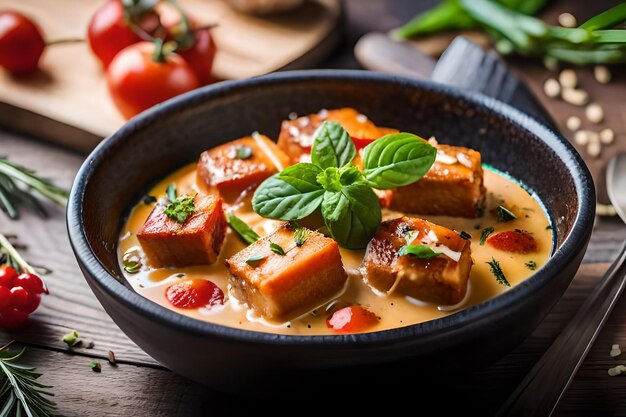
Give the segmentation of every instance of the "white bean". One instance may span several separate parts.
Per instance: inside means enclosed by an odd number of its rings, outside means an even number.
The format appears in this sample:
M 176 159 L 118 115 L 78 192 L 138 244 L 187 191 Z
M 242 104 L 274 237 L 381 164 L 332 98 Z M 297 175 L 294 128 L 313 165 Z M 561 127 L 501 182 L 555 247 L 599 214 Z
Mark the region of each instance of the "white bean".
M 587 104 L 589 100 L 588 92 L 580 89 L 564 88 L 561 94 L 563 100 L 573 105 L 581 106 Z
M 565 12 L 567 13 L 563 13 L 558 16 L 558 22 L 561 26 L 569 28 L 573 28 L 577 26 L 577 19 L 570 13 Z
M 572 116 L 567 119 L 566 123 L 566 127 L 571 131 L 576 131 L 581 127 L 581 123 L 582 123 L 580 118 L 576 116 Z
M 544 86 L 544 91 L 547 96 L 551 98 L 554 98 L 559 96 L 561 91 L 561 87 L 558 81 L 553 78 L 550 78 L 545 81 Z
M 563 88 L 568 88 L 573 89 L 577 86 L 578 82 L 577 76 L 573 69 L 564 69 L 559 75 L 559 82 Z
M 601 123 L 604 119 L 604 112 L 602 107 L 597 103 L 592 103 L 586 107 L 585 112 L 587 119 L 593 123 L 597 124 Z
M 604 84 L 608 84 L 611 81 L 612 75 L 608 67 L 607 67 L 603 65 L 598 65 L 594 67 L 594 77 L 598 83 Z
M 600 131 L 599 135 L 601 143 L 606 144 L 611 144 L 614 140 L 615 134 L 613 130 L 609 128 L 607 128 Z

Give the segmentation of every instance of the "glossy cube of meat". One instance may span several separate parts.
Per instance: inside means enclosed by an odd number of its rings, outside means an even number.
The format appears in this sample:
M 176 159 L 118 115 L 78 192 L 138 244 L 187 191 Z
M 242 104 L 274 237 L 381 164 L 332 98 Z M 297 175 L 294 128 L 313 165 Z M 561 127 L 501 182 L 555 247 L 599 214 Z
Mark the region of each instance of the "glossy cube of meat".
M 230 280 L 234 296 L 241 302 L 246 304 L 267 320 L 278 322 L 284 322 L 299 316 L 319 306 L 339 293 L 345 286 L 347 275 L 343 267 L 338 245 L 335 241 L 316 232 L 312 233 L 302 246 L 297 246 L 294 240 L 294 230 L 288 225 L 284 225 L 271 234 L 259 240 L 225 261 L 230 273 Z M 274 252 L 270 249 L 270 243 L 274 243 L 283 248 L 285 256 Z M 255 257 L 264 257 L 256 262 L 250 262 Z
M 480 152 L 462 147 L 443 145 L 437 145 L 438 152 L 436 161 L 426 175 L 416 182 L 405 186 L 383 192 L 382 204 L 391 209 L 407 213 L 427 215 L 440 215 L 473 218 L 482 214 L 486 191 L 483 182 L 483 173 Z
M 252 192 L 261 182 L 289 165 L 289 158 L 277 147 L 275 143 L 266 136 L 255 134 L 252 136 L 244 137 L 224 144 L 203 152 L 200 156 L 197 166 L 197 183 L 207 190 L 217 190 L 227 203 L 233 203 L 245 190 Z
M 467 285 L 472 264 L 470 242 L 451 230 L 424 220 L 407 216 L 383 222 L 368 245 L 361 269 L 364 279 L 372 288 L 384 293 L 399 293 L 427 302 L 443 305 L 453 305 L 462 301 L 467 291 Z M 410 254 L 400 256 L 398 253 L 404 245 L 427 245 L 434 251 L 443 253 L 435 257 L 427 259 L 422 259 Z
M 292 163 L 296 163 L 308 160 L 313 142 L 313 135 L 319 126 L 326 120 L 340 123 L 353 138 L 362 139 L 376 139 L 390 133 L 394 133 L 399 132 L 395 129 L 378 127 L 370 120 L 366 116 L 359 113 L 354 108 L 343 108 L 331 110 L 323 110 L 317 113 L 297 118 L 293 120 L 286 120 L 282 122 L 280 135 L 277 142 L 279 148 L 285 152 L 290 158 Z
M 181 224 L 166 215 L 164 204 L 157 204 L 140 230 L 137 234 L 138 239 L 151 266 L 156 267 L 174 266 L 178 267 L 214 263 L 217 259 L 225 237 L 226 229 L 226 221 L 223 209 L 222 199 L 218 196 L 197 194 L 194 201 L 195 208 L 193 213 Z

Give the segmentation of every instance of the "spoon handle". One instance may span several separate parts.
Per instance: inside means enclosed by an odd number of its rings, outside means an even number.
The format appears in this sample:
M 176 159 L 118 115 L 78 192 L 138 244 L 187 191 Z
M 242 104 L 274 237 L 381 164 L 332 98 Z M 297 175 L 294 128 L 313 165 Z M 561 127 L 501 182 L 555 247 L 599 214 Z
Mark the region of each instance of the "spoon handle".
M 547 416 L 551 415 L 574 377 L 581 364 L 626 286 L 626 240 L 615 260 L 600 281 L 589 295 L 573 318 L 564 328 L 557 338 L 498 411 L 497 416 Z

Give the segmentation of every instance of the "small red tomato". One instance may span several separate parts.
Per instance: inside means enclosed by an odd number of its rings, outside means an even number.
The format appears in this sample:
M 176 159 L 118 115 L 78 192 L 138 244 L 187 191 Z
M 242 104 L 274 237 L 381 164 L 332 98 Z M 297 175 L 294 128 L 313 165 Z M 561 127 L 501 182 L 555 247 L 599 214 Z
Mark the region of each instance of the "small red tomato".
M 197 279 L 193 279 L 172 285 L 166 289 L 166 296 L 169 302 L 176 307 L 181 308 L 191 308 L 210 307 L 216 305 L 223 304 L 224 298 L 224 293 L 219 287 L 209 280 Z
M 29 73 L 37 69 L 39 61 L 45 47 L 45 42 L 41 32 L 37 25 L 31 20 L 25 16 L 19 13 L 10 11 L 0 11 L 0 65 L 15 74 L 24 74 Z
M 109 91 L 115 104 L 124 117 L 130 118 L 148 108 L 175 96 L 197 88 L 199 84 L 196 76 L 190 66 L 178 55 L 173 53 L 154 59 L 155 45 L 148 42 L 140 42 L 124 48 L 110 64 L 106 74 Z
M 9 301 L 11 307 L 27 314 L 34 312 L 40 304 L 41 299 L 39 294 L 34 294 L 30 293 L 22 287 L 17 286 L 10 289 L 10 297 Z
M 0 312 L 1 312 L 9 308 L 10 304 L 10 298 L 11 294 L 10 289 L 4 286 L 0 286 Z
M 378 323 L 378 319 L 376 315 L 363 307 L 358 305 L 351 306 L 342 308 L 334 312 L 327 320 L 327 326 L 338 333 L 358 333 L 364 331 Z
M 40 294 L 45 292 L 45 288 L 42 280 L 37 275 L 29 273 L 21 273 L 14 281 L 14 286 L 20 286 L 26 289 L 29 293 L 34 294 Z
M 28 318 L 28 314 L 18 310 L 14 309 L 10 309 L 5 311 L 0 312 L 0 328 L 3 328 L 11 330 L 16 330 L 24 326 Z
M 377 139 L 364 139 L 352 137 L 351 138 L 357 150 L 363 149 L 364 148 L 368 145 L 376 140 Z
M 534 237 L 527 232 L 519 229 L 504 231 L 491 236 L 486 241 L 489 245 L 497 249 L 508 252 L 521 253 L 523 254 L 537 251 L 537 243 Z
M 0 267 L 0 286 L 3 286 L 9 288 L 13 287 L 13 281 L 17 278 L 18 274 L 14 268 L 10 266 L 6 266 L 4 267 Z
M 123 49 L 128 46 L 141 41 L 141 39 L 131 28 L 125 16 L 124 6 L 120 0 L 108 0 L 94 13 L 88 25 L 87 37 L 89 46 L 96 57 L 100 60 L 104 67 L 107 67 L 117 54 Z M 142 30 L 148 34 L 153 35 L 160 25 L 158 15 L 152 11 L 148 11 L 135 23 Z
M 209 28 L 204 28 L 196 31 L 194 35 L 195 37 L 195 43 L 189 49 L 181 49 L 178 52 L 187 62 L 192 68 L 201 84 L 205 85 L 211 83 L 213 79 L 212 71 L 216 48 L 214 41 Z

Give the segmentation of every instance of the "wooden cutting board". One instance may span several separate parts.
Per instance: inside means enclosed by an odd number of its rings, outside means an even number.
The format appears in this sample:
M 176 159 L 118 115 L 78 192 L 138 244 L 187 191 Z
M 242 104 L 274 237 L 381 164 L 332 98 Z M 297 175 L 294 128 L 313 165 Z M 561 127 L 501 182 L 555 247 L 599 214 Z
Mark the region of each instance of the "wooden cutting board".
M 41 61 L 41 72 L 25 78 L 15 78 L 0 69 L 0 124 L 83 151 L 89 150 L 124 123 L 109 98 L 102 68 L 85 43 L 55 45 L 47 49 Z M 293 69 L 313 65 L 333 48 L 340 37 L 341 0 L 310 0 L 295 11 L 271 17 L 256 17 L 236 12 L 221 0 L 180 0 L 180 4 L 201 23 L 214 23 L 218 25 L 213 31 L 218 50 L 214 66 L 215 77 L 219 79 L 238 79 L 261 75 L 280 69 Z M 84 38 L 90 17 L 105 0 L 2 0 L 2 8 L 18 10 L 37 21 L 48 39 Z

